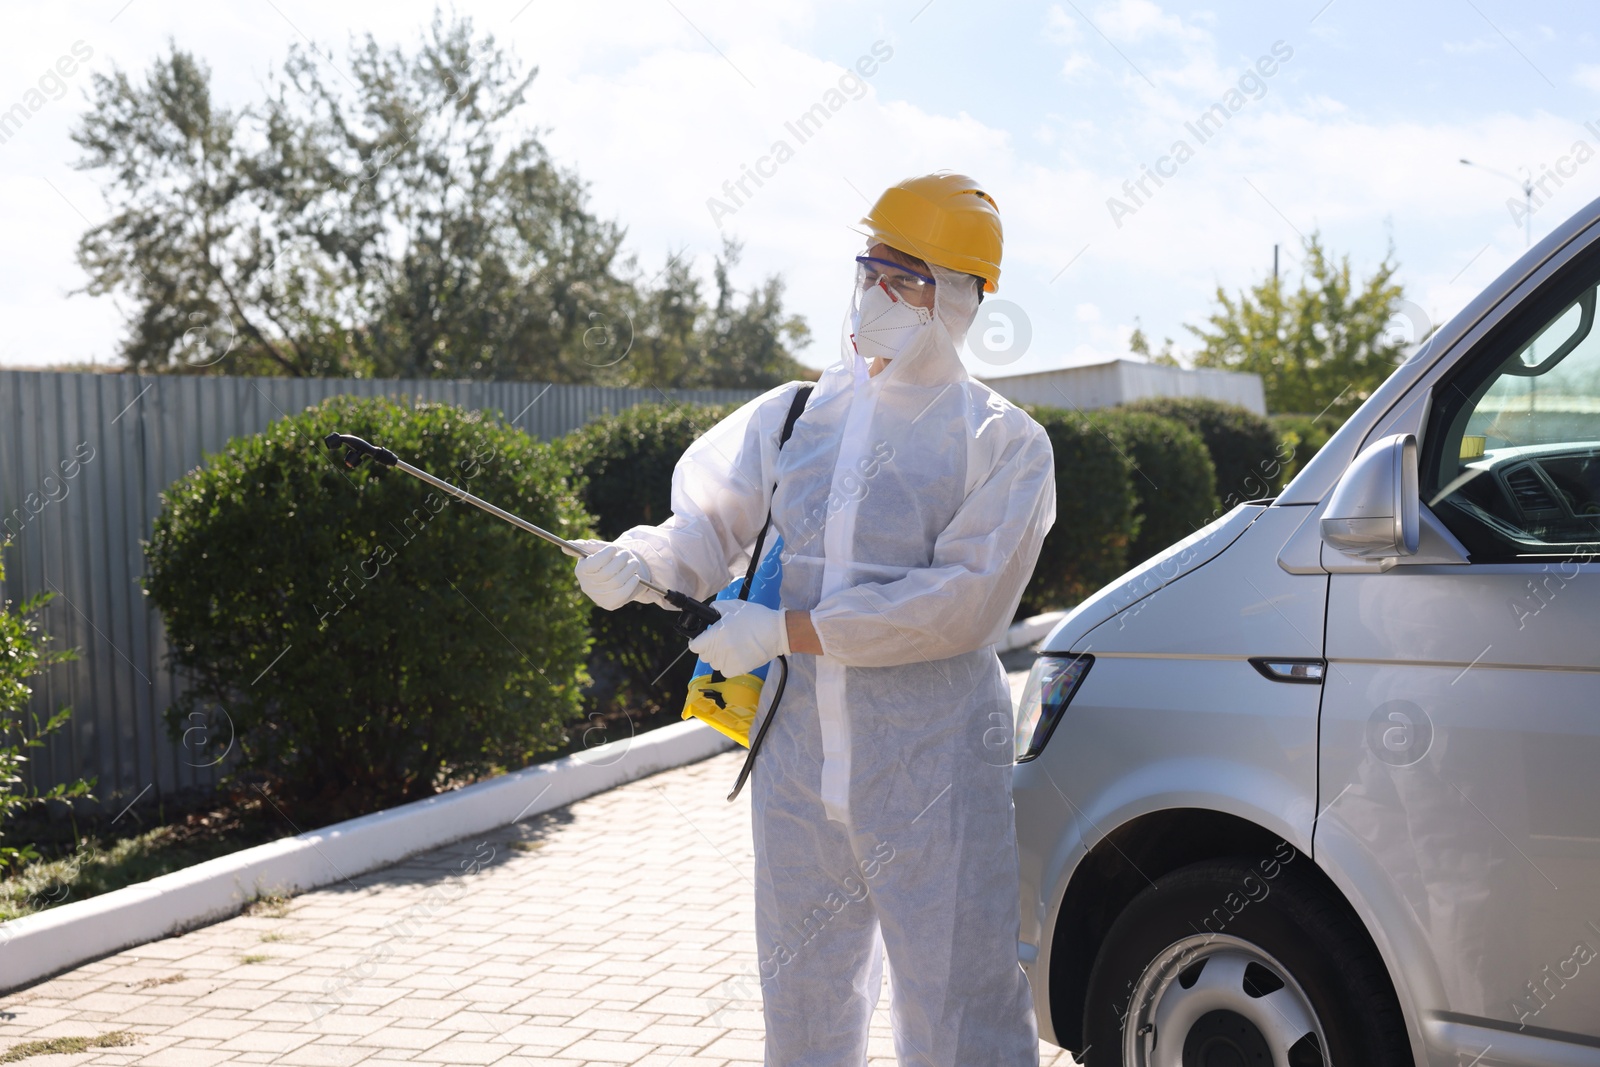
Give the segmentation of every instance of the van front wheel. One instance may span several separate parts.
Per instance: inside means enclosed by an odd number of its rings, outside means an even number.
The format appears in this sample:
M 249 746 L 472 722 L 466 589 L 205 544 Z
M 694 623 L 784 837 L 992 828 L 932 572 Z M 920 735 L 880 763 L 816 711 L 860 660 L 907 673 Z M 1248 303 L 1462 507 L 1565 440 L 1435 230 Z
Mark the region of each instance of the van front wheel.
M 1219 1067 L 1236 1064 L 1287 1064 L 1291 1067 L 1361 1064 L 1365 1067 L 1402 1067 L 1413 1063 L 1400 1011 L 1386 973 L 1361 926 L 1314 881 L 1291 865 L 1239 859 L 1197 863 L 1165 875 L 1133 899 L 1114 922 L 1093 964 L 1085 1010 L 1086 1063 L 1093 1067 Z

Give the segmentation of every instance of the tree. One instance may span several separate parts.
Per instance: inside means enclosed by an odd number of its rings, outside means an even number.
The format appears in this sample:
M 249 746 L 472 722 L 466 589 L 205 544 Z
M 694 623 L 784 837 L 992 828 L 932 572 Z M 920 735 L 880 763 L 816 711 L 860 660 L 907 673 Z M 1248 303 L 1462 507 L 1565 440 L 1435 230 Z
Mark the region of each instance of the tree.
M 804 372 L 790 353 L 807 342 L 811 333 L 801 317 L 784 315 L 782 306 L 783 282 L 779 277 L 769 277 L 740 304 L 731 280 L 731 270 L 739 260 L 739 245 L 725 240 L 723 254 L 717 261 L 715 272 L 718 298 L 706 327 L 705 356 L 699 377 L 704 384 L 733 388 L 765 388 L 801 377 Z
M 1128 340 L 1129 351 L 1143 357 L 1149 362 L 1158 365 L 1180 367 L 1181 364 L 1174 353 L 1174 341 L 1170 338 L 1164 338 L 1161 350 L 1153 352 L 1148 339 L 1136 317 L 1135 326 Z
M 1194 365 L 1259 373 L 1263 378 L 1267 407 L 1273 412 L 1328 413 L 1337 423 L 1353 412 L 1402 360 L 1404 344 L 1387 336 L 1388 326 L 1404 294 L 1401 286 L 1392 280 L 1397 267 L 1390 252 L 1369 279 L 1354 282 L 1348 256 L 1333 264 L 1315 233 L 1305 242 L 1304 270 L 1298 289 L 1287 293 L 1278 278 L 1268 278 L 1233 300 L 1220 286 L 1216 292 L 1217 307 L 1204 327 L 1186 326 L 1203 344 L 1193 357 Z
M 554 162 L 524 115 L 526 90 L 536 75 L 466 20 L 436 16 L 415 52 L 381 48 L 370 35 L 339 63 L 295 45 L 260 101 L 233 109 L 214 100 L 206 64 L 173 44 L 140 84 L 121 71 L 95 76 L 91 109 L 74 132 L 84 169 L 107 172 L 105 191 L 113 217 L 85 233 L 78 248 L 91 295 L 119 294 L 131 304 L 121 355 L 138 370 L 201 373 L 499 378 L 592 382 L 644 380 L 619 357 L 639 333 L 676 338 L 674 352 L 700 352 L 704 323 L 720 322 L 724 310 L 705 307 L 686 264 L 656 288 L 621 251 L 624 229 L 591 213 L 583 181 Z M 743 303 L 730 296 L 730 321 L 753 323 L 753 331 L 729 336 L 707 374 L 723 385 L 768 379 L 805 335 L 804 326 L 781 312 L 781 282 L 774 278 Z M 763 339 L 776 336 L 779 360 Z
M 679 255 L 670 258 L 658 288 L 639 294 L 627 325 L 632 350 L 619 351 L 615 330 L 593 338 L 597 343 L 588 358 L 615 360 L 613 376 L 623 385 L 653 385 L 663 388 L 767 388 L 806 376 L 806 372 L 791 353 L 809 341 L 810 331 L 802 318 L 785 314 L 782 307 L 783 281 L 771 276 L 741 300 L 731 276 L 741 257 L 741 246 L 727 237 L 713 267 L 717 302 L 707 307 L 701 293 L 699 281 Z

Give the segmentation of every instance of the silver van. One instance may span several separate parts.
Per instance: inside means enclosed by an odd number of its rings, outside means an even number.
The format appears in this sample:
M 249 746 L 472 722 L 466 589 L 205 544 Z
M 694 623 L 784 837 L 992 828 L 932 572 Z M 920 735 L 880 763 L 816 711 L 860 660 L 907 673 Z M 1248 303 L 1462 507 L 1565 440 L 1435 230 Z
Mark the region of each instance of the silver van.
M 1460 1067 L 1600 1064 L 1600 327 L 1600 199 L 1542 240 L 1397 368 L 1277 498 L 1243 504 L 1080 604 L 1045 640 L 1017 712 L 1014 787 L 1022 876 L 1020 955 L 1032 983 L 1042 1035 L 1093 1065 Z

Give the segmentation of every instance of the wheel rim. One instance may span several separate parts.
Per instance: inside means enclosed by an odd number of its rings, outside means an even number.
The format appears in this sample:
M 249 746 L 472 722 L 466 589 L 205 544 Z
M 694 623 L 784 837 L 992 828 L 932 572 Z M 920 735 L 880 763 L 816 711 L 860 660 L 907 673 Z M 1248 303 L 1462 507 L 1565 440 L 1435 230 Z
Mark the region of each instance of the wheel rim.
M 1146 966 L 1131 993 L 1122 1031 L 1124 1064 L 1148 1067 L 1324 1067 L 1327 1044 L 1321 1021 L 1306 994 L 1287 968 L 1256 945 L 1227 935 L 1194 935 L 1170 945 Z

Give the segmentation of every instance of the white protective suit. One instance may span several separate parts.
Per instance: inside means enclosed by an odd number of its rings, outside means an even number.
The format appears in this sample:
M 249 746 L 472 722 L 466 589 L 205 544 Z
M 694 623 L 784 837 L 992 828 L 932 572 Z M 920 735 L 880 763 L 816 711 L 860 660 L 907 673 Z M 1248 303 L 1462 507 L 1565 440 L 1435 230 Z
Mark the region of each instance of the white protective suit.
M 758 944 L 769 1066 L 865 1064 L 868 1023 L 881 983 L 881 946 L 890 958 L 891 1012 L 901 1065 L 1037 1065 L 1038 1043 L 1029 990 L 1017 956 L 1019 885 L 1011 792 L 1012 704 L 995 648 L 1011 621 L 1055 512 L 1052 450 L 1041 426 L 967 373 L 957 355 L 979 304 L 972 278 L 934 268 L 938 284 L 933 320 L 874 378 L 853 346 L 846 319 L 843 360 L 824 373 L 781 453 L 778 438 L 798 383 L 778 387 L 740 408 L 691 445 L 674 470 L 671 519 L 628 531 L 618 541 L 641 554 L 658 582 L 704 598 L 741 574 L 772 497 L 772 523 L 784 541 L 782 607 L 810 612 L 825 655 L 791 654 L 788 686 L 751 774 Z M 769 680 L 756 726 L 765 719 L 775 687 Z

